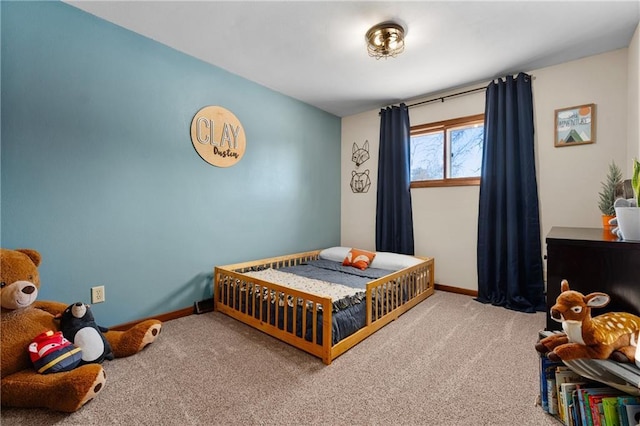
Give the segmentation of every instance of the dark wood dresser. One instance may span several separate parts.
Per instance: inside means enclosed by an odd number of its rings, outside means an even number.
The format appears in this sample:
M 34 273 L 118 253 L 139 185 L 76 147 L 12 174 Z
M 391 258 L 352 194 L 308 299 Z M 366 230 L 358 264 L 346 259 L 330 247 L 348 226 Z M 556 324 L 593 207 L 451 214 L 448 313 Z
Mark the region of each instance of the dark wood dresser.
M 563 279 L 567 279 L 571 289 L 587 294 L 593 292 L 605 292 L 611 297 L 611 302 L 604 308 L 592 310 L 592 316 L 615 311 L 632 313 L 640 316 L 640 242 L 619 240 L 602 228 L 585 228 L 553 227 L 546 238 L 547 250 L 547 330 L 561 330 L 561 324 L 551 319 L 549 312 L 560 292 L 560 284 Z

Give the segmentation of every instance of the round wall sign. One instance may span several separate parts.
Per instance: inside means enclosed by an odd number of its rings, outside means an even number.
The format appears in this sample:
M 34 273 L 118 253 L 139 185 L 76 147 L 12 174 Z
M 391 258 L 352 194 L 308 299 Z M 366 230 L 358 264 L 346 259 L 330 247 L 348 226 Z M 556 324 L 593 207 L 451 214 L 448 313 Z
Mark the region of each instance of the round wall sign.
M 194 148 L 203 160 L 215 166 L 222 167 L 230 167 L 237 163 L 243 157 L 246 147 L 246 139 L 243 127 L 235 115 L 230 111 L 218 106 L 208 106 L 199 110 L 194 117 L 191 124 L 191 139 Z

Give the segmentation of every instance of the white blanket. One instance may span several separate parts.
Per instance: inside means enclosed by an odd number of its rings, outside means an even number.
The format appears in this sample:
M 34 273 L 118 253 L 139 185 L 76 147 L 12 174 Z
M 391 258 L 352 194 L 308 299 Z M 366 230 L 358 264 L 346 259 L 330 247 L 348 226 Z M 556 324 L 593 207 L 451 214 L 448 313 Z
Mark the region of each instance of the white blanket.
M 247 272 L 244 274 L 273 283 L 285 286 L 308 293 L 325 297 L 330 297 L 332 302 L 355 294 L 359 290 L 339 284 L 304 277 L 272 269 L 264 269 L 266 270 Z

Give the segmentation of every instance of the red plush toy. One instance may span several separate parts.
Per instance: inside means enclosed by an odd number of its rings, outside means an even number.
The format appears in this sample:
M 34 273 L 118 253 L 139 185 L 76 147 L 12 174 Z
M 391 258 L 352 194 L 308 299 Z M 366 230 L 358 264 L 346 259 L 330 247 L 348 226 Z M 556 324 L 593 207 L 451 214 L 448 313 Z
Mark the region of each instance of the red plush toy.
M 585 296 L 581 293 L 570 289 L 567 281 L 563 280 L 561 284 L 561 292 L 550 312 L 552 319 L 561 323 L 565 334 L 554 334 L 541 340 L 535 345 L 538 352 L 548 355 L 549 359 L 556 361 L 568 361 L 581 358 L 606 359 L 610 358 L 619 362 L 635 362 L 640 368 L 640 352 L 638 343 L 640 331 L 640 317 L 628 313 L 618 312 L 605 313 L 595 317 L 591 318 L 591 308 L 598 308 L 606 306 L 611 299 L 606 293 L 592 293 Z
M 49 330 L 37 336 L 29 346 L 29 352 L 31 360 L 37 372 L 43 374 L 54 373 L 71 370 L 79 365 L 82 360 L 82 351 L 80 347 L 76 346 L 66 339 L 60 331 L 56 332 Z

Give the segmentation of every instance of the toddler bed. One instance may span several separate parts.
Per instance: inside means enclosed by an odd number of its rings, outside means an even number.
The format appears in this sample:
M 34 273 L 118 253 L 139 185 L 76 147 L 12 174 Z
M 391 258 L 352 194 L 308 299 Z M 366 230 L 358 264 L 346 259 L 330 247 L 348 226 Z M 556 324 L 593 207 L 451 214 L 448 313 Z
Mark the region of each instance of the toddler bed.
M 434 259 L 383 252 L 376 252 L 369 266 L 362 269 L 343 265 L 343 261 L 352 249 L 348 247 L 334 247 L 326 249 L 216 267 L 214 271 L 214 309 L 322 359 L 327 365 L 334 359 L 432 294 L 434 290 Z

